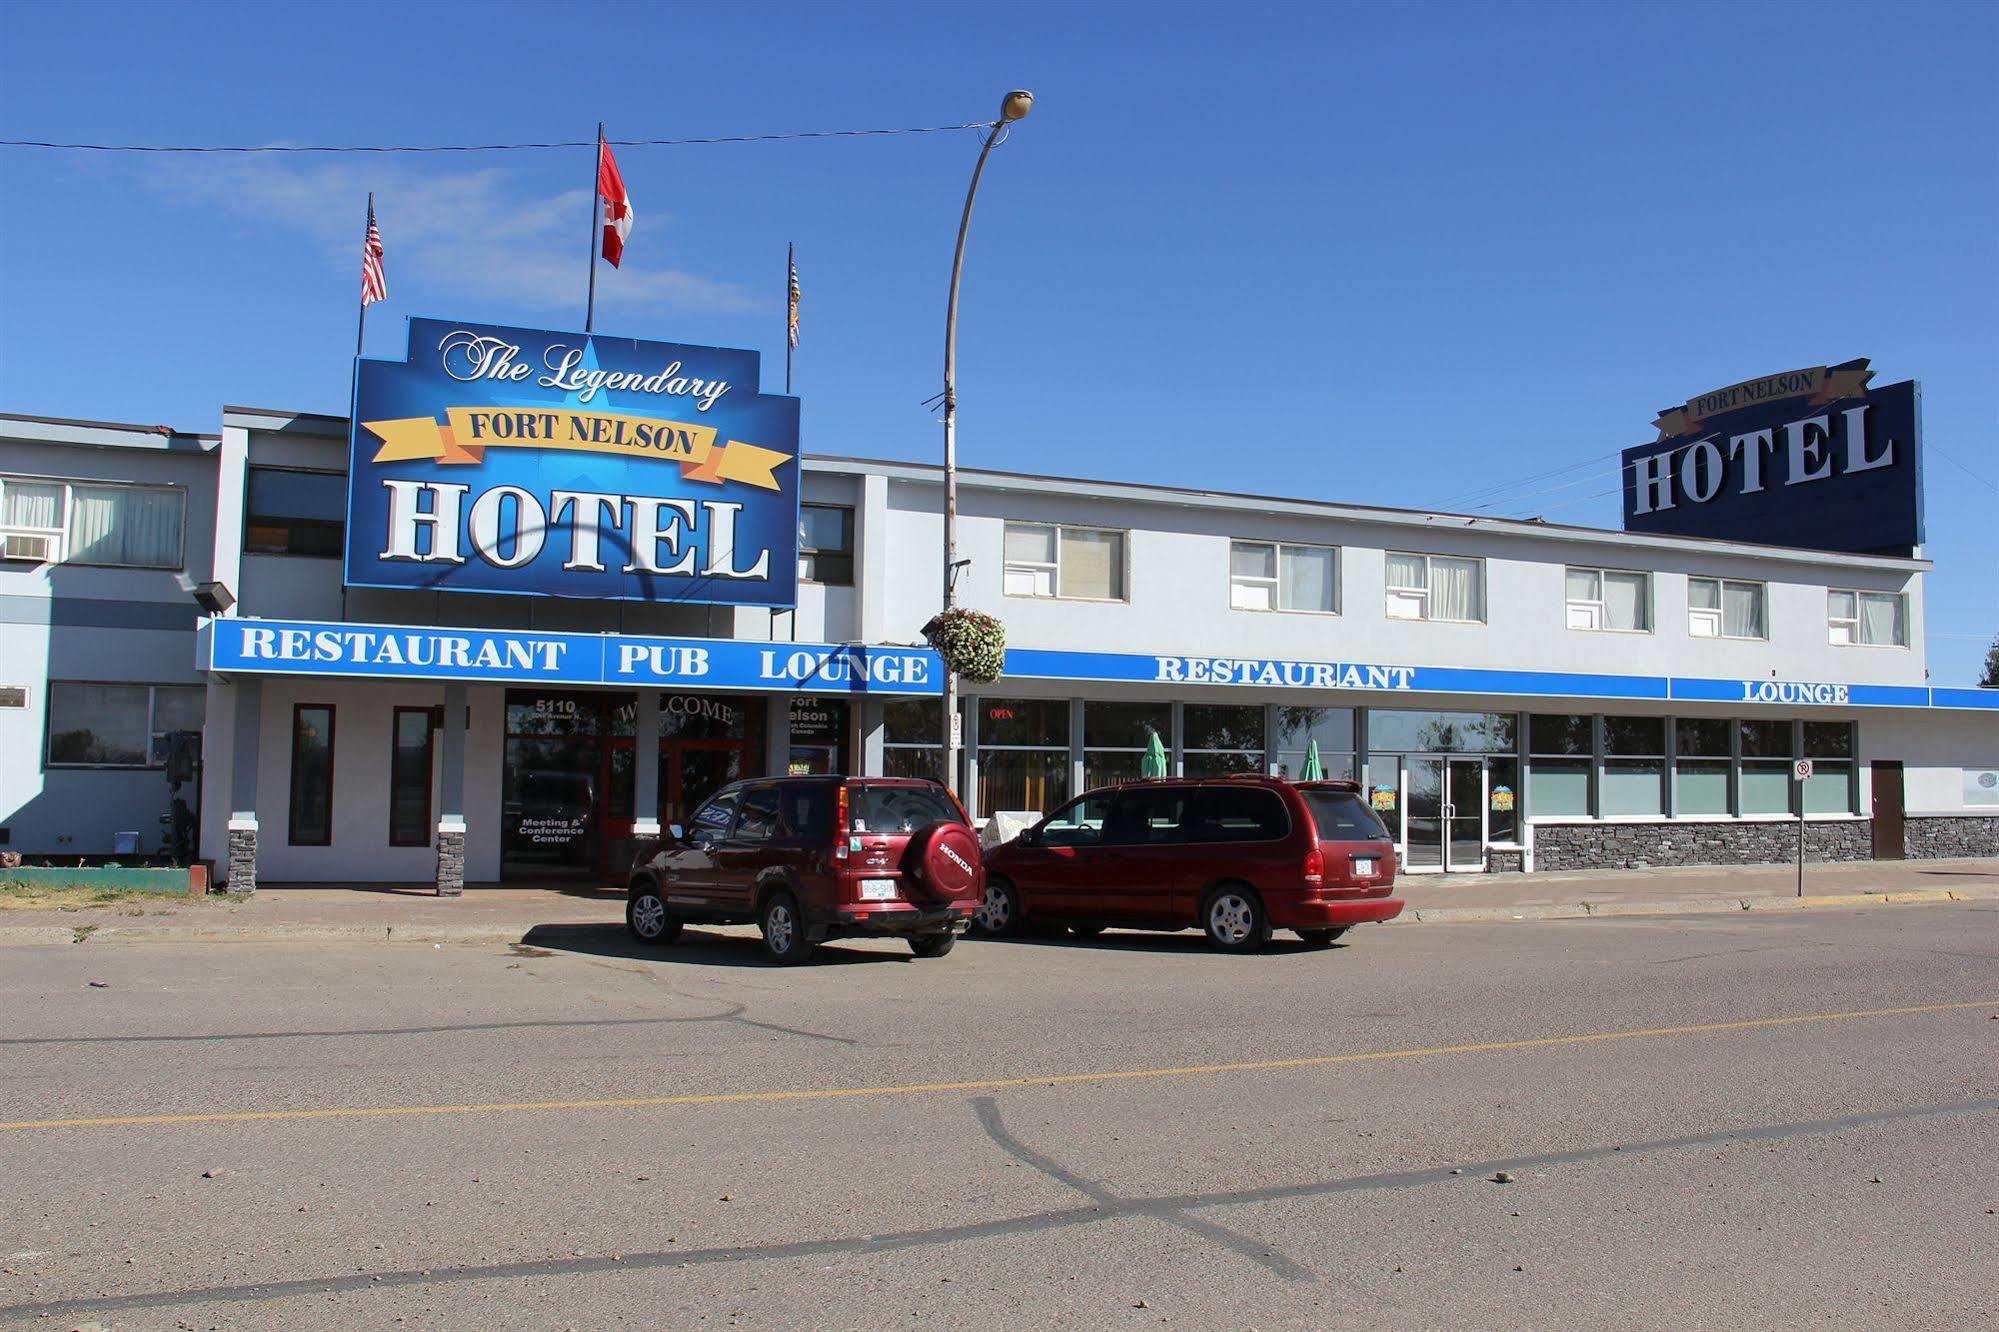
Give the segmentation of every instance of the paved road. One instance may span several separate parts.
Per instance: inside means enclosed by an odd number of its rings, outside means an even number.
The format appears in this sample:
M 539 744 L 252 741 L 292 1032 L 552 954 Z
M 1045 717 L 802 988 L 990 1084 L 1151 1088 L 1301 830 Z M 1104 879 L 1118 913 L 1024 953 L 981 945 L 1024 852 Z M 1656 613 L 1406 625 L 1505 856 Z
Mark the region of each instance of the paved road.
M 0 952 L 0 1325 L 116 1327 L 1083 1326 L 1972 1326 L 1998 1317 L 1999 909 L 1969 903 L 1763 917 L 1538 922 L 1359 932 L 1351 947 L 1224 958 L 1189 937 L 962 945 L 950 958 L 916 963 L 895 943 L 839 945 L 805 971 L 766 970 L 741 932 L 692 932 L 680 948 L 642 955 L 611 928 L 564 926 L 533 947 L 96 944 Z

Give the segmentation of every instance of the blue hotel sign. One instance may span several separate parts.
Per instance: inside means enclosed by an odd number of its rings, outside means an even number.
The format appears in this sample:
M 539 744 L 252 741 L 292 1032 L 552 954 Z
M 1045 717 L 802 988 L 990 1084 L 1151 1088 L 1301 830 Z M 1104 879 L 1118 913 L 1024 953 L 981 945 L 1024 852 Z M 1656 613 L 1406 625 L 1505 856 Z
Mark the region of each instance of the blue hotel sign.
M 419 318 L 410 320 L 404 360 L 360 359 L 355 377 L 344 575 L 349 585 L 586 598 L 791 606 L 796 600 L 799 402 L 759 391 L 759 358 L 755 352 Z
M 1623 451 L 1624 527 L 1630 531 L 1850 552 L 1906 555 L 1924 540 L 1918 390 L 1914 380 L 1870 389 L 1871 373 L 1864 359 L 1833 366 L 1784 372 L 1706 393 L 1661 413 L 1655 442 Z

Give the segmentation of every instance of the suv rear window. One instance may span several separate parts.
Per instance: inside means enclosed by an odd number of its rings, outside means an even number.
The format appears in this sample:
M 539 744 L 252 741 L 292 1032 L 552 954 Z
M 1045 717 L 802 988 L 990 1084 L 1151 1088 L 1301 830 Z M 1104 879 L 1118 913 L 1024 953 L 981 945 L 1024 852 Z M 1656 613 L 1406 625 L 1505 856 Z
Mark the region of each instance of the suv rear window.
M 869 786 L 849 786 L 849 825 L 854 833 L 909 834 L 940 821 L 962 822 L 961 813 L 945 792 L 934 787 Z
M 1300 793 L 1322 839 L 1334 841 L 1387 840 L 1389 835 L 1384 824 L 1357 794 L 1327 790 L 1300 789 Z
M 1241 788 L 1211 787 L 1200 791 L 1186 839 L 1197 842 L 1238 842 L 1278 840 L 1286 835 L 1290 823 L 1283 802 L 1271 790 L 1249 787 Z

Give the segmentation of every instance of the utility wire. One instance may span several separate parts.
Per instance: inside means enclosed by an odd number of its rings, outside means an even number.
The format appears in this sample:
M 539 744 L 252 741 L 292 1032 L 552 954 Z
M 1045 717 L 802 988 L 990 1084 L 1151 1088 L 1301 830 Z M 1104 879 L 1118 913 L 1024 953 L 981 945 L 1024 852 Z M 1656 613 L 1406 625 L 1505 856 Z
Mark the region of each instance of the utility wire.
M 596 140 L 446 145 L 144 145 L 59 142 L 0 138 L 0 147 L 119 153 L 223 153 L 242 154 L 275 153 L 297 154 L 374 153 L 459 153 L 521 151 L 594 147 Z M 833 130 L 672 139 L 628 139 L 606 140 L 611 146 L 686 146 L 828 138 L 907 135 L 990 129 L 992 121 L 940 126 Z

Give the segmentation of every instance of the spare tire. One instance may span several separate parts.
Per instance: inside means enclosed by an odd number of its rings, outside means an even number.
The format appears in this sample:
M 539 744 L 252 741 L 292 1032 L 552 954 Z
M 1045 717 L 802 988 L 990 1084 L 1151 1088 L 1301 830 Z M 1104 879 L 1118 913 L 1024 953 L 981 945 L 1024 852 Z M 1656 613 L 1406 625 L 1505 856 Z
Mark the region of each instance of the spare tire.
M 981 898 L 983 882 L 982 852 L 975 834 L 965 825 L 952 821 L 940 820 L 925 827 L 911 837 L 902 859 L 902 872 L 925 896 L 940 902 Z

